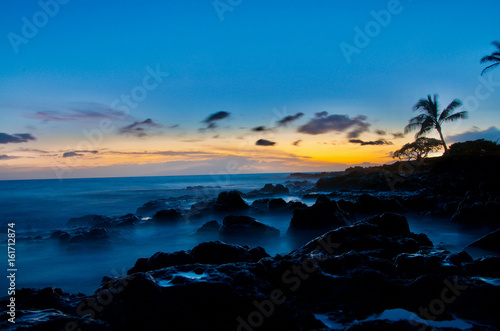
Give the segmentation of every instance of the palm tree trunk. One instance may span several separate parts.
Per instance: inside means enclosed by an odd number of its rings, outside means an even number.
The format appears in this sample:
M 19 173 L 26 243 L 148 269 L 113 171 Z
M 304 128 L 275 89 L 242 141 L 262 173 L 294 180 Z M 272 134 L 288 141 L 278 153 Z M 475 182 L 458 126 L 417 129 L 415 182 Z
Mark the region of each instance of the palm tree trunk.
M 444 149 L 444 154 L 442 155 L 448 155 L 449 151 L 448 153 L 448 148 L 444 139 L 440 125 L 437 125 L 436 128 L 440 136 Z

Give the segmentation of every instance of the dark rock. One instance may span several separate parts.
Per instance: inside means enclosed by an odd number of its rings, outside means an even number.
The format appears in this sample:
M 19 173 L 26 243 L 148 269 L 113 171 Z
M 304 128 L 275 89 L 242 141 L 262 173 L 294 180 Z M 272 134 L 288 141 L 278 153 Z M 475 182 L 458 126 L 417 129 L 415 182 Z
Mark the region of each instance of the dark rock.
M 158 252 L 149 258 L 141 258 L 137 260 L 134 266 L 126 274 L 132 274 L 138 272 L 143 272 L 160 269 L 173 266 L 181 265 L 190 264 L 194 263 L 194 260 L 190 253 L 185 251 L 178 251 L 180 252 L 168 253 Z
M 279 209 L 281 209 L 287 206 L 287 204 L 283 199 L 279 198 L 280 199 L 273 199 L 269 200 L 268 205 L 268 209 L 271 211 Z
M 231 216 L 233 215 L 224 217 L 223 224 L 219 232 L 220 238 L 247 238 L 251 237 L 260 238 L 274 238 L 280 236 L 280 231 L 273 227 L 264 224 L 255 220 L 254 218 L 246 216 Z
M 337 203 L 328 199 L 326 196 L 319 196 L 314 205 L 305 209 L 301 208 L 296 209 L 293 211 L 293 215 L 288 232 L 290 234 L 296 234 L 302 231 L 306 231 L 317 234 L 342 226 L 349 224 L 348 215 L 340 209 Z
M 358 222 L 350 226 L 346 226 L 340 227 L 321 236 L 311 241 L 293 253 L 293 256 L 309 254 L 315 251 L 326 252 L 330 255 L 346 253 L 352 250 L 359 252 L 370 252 L 370 255 L 387 259 L 391 259 L 402 253 L 415 253 L 422 249 L 432 247 L 432 242 L 423 234 L 415 234 L 408 231 L 408 226 L 405 218 L 403 216 L 387 213 L 383 215 L 375 217 L 366 221 Z M 390 227 L 394 224 L 395 228 Z
M 71 236 L 70 235 L 68 232 L 60 230 L 57 230 L 53 232 L 49 238 L 51 239 L 55 239 L 65 242 L 69 240 Z
M 203 234 L 218 233 L 218 232 L 220 228 L 220 224 L 215 220 L 207 222 L 200 227 L 196 232 L 196 234 Z
M 69 243 L 74 244 L 87 243 L 100 243 L 107 242 L 110 237 L 109 232 L 104 228 L 94 228 L 89 231 L 80 231 L 80 232 L 69 239 Z
M 177 210 L 173 209 L 168 209 L 170 210 L 161 210 L 155 213 L 153 217 L 153 221 L 157 222 L 166 223 L 164 224 L 170 223 L 174 224 L 179 222 L 182 220 L 182 216 Z
M 132 214 L 127 214 L 116 219 L 114 223 L 115 226 L 119 227 L 123 227 L 132 226 L 140 222 L 140 220 L 136 215 Z
M 249 207 L 246 202 L 242 198 L 240 192 L 236 191 L 227 191 L 225 192 L 221 192 L 218 196 L 214 206 L 213 207 L 214 211 L 219 212 L 224 212 L 239 211 L 248 209 Z
M 482 249 L 496 252 L 500 252 L 500 229 L 497 230 L 493 232 L 492 232 L 468 245 L 467 247 L 479 248 Z
M 243 246 L 227 244 L 219 241 L 200 243 L 189 251 L 183 251 L 171 253 L 166 253 L 158 252 L 149 258 L 141 258 L 137 260 L 135 265 L 126 273 L 131 274 L 139 272 L 143 272 L 175 266 L 188 265 L 197 263 L 206 264 L 222 264 L 240 262 L 257 262 L 261 259 L 269 256 L 262 247 L 258 247 L 251 249 Z
M 378 213 L 385 212 L 404 212 L 405 208 L 401 204 L 400 202 L 395 199 L 381 199 L 372 195 L 368 194 L 361 194 L 357 199 L 354 205 L 354 209 L 357 213 L 368 214 Z
M 136 212 L 137 215 L 142 215 L 140 216 L 148 217 L 153 215 L 158 211 L 163 210 L 167 207 L 165 199 L 158 199 L 160 200 L 155 200 L 147 202 L 143 206 L 138 208 Z
M 238 262 L 256 262 L 265 257 L 269 257 L 265 250 L 259 247 L 253 250 L 237 245 L 232 245 L 217 241 L 212 242 L 202 243 L 192 249 L 191 255 L 196 263 L 207 264 L 222 264 Z

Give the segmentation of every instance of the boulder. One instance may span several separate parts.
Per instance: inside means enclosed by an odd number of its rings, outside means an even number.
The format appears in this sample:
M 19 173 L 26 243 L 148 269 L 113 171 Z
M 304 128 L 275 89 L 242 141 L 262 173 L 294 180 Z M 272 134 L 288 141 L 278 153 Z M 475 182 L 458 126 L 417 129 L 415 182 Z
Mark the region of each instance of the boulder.
M 331 200 L 324 196 L 319 196 L 313 206 L 305 208 L 298 208 L 293 211 L 293 216 L 288 231 L 289 234 L 297 234 L 303 231 L 312 232 L 316 234 L 320 234 L 325 232 L 350 223 L 348 215 L 343 211 L 340 208 L 336 202 Z
M 136 214 L 144 217 L 148 217 L 153 215 L 158 211 L 163 210 L 167 207 L 165 199 L 159 199 L 157 200 L 149 201 L 142 206 L 137 209 Z
M 273 227 L 269 226 L 257 221 L 253 218 L 248 216 L 233 216 L 232 215 L 224 217 L 223 224 L 219 232 L 220 239 L 229 238 L 227 239 L 236 238 L 252 238 L 250 237 L 259 238 L 276 238 L 280 236 L 280 231 Z
M 207 234 L 217 234 L 220 228 L 220 224 L 215 220 L 207 222 L 200 227 L 196 232 L 196 234 L 200 235 Z
M 191 252 L 191 255 L 196 263 L 207 264 L 222 264 L 238 262 L 256 262 L 265 257 L 270 257 L 263 248 L 259 247 L 252 249 L 243 246 L 227 244 L 219 241 L 214 241 L 212 242 L 202 243 L 193 248 Z
M 216 201 L 212 209 L 217 212 L 225 212 L 240 211 L 248 209 L 249 207 L 246 202 L 242 198 L 240 192 L 236 191 L 224 191 L 226 192 L 221 192 L 218 196 Z
M 170 210 L 161 210 L 155 213 L 153 217 L 153 221 L 161 223 L 169 224 L 167 223 L 173 224 L 178 223 L 182 220 L 182 216 L 177 210 L 173 209 L 168 209 Z
M 494 231 L 479 239 L 468 245 L 467 248 L 477 248 L 492 251 L 499 253 L 500 253 L 500 229 Z

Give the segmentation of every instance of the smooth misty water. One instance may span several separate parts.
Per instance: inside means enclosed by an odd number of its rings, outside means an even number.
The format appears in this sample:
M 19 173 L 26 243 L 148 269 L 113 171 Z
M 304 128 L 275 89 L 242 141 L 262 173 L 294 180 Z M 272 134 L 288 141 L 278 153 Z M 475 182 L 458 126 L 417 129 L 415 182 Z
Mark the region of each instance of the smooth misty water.
M 2 213 L 2 225 L 1 240 L 5 243 L 8 223 L 15 222 L 18 239 L 16 243 L 17 287 L 59 287 L 68 292 L 92 293 L 98 287 L 103 276 L 122 276 L 133 266 L 138 258 L 150 256 L 159 251 L 168 252 L 191 249 L 200 242 L 216 239 L 193 236 L 199 225 L 214 218 L 200 220 L 175 226 L 142 225 L 126 229 L 111 229 L 112 241 L 108 244 L 95 247 L 90 245 L 70 246 L 51 240 L 21 240 L 21 238 L 40 236 L 47 238 L 54 229 L 63 229 L 70 218 L 91 214 L 119 216 L 134 212 L 146 202 L 157 199 L 172 198 L 172 204 L 181 208 L 188 208 L 194 202 L 216 197 L 221 191 L 235 189 L 245 193 L 263 187 L 266 183 L 283 184 L 288 180 L 288 174 L 258 174 L 254 175 L 158 177 L 83 179 L 17 181 L 0 181 L 0 206 Z M 417 218 L 408 218 L 412 231 L 426 233 L 436 245 L 443 241 L 450 251 L 460 250 L 472 241 L 478 238 L 478 234 L 460 233 L 452 228 L 422 222 Z M 285 234 L 292 215 L 270 215 L 252 215 L 262 222 L 278 228 L 282 234 L 280 240 L 236 242 L 254 247 L 258 245 L 264 247 L 269 254 L 287 253 L 298 247 L 299 243 L 291 241 Z M 7 288 L 7 279 L 2 277 L 0 283 L 1 288 Z M 209 187 L 204 189 L 188 189 L 189 185 Z M 291 194 L 286 200 L 300 198 Z M 309 206 L 315 201 L 305 201 Z
M 17 287 L 35 287 L 39 288 L 49 286 L 60 287 L 67 291 L 91 293 L 97 288 L 103 276 L 117 276 L 122 275 L 133 266 L 136 260 L 141 257 L 148 257 L 159 251 L 168 252 L 190 249 L 207 239 L 192 235 L 200 225 L 212 219 L 200 220 L 194 223 L 171 226 L 142 225 L 128 229 L 111 230 L 113 239 L 109 245 L 97 247 L 60 245 L 57 241 L 45 240 L 22 240 L 21 238 L 38 236 L 48 237 L 54 229 L 64 229 L 67 221 L 71 218 L 91 214 L 119 216 L 134 212 L 146 202 L 157 199 L 173 198 L 172 204 L 187 209 L 192 203 L 216 197 L 221 191 L 235 189 L 244 192 L 262 188 L 266 183 L 284 184 L 289 174 L 256 174 L 250 175 L 194 176 L 123 178 L 79 179 L 18 181 L 0 181 L 0 207 L 2 211 L 2 226 L 5 230 L 1 235 L 2 242 L 6 241 L 7 223 L 15 222 L 18 241 L 16 243 Z M 284 239 L 270 242 L 245 242 L 251 246 L 262 245 L 270 254 L 285 253 L 293 249 L 293 244 Z M 289 216 L 265 216 L 258 219 L 262 222 L 277 227 L 284 235 L 290 220 Z M 2 277 L 0 284 L 3 289 L 7 283 Z M 205 188 L 187 189 L 191 187 L 204 186 Z

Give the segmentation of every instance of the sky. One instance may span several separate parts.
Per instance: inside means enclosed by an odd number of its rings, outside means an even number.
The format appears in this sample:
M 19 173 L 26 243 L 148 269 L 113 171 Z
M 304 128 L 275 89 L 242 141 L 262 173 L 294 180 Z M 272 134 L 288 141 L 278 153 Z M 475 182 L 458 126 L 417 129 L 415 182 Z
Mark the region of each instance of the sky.
M 500 40 L 499 1 L 487 0 L 479 4 L 469 1 L 440 2 L 403 0 L 365 1 L 265 1 L 259 0 L 173 1 L 100 1 L 64 0 L 10 1 L 0 3 L 0 180 L 24 179 L 259 173 L 335 171 L 351 166 L 381 164 L 392 161 L 391 152 L 414 140 L 414 133 L 403 135 L 404 127 L 415 114 L 411 109 L 419 99 L 437 93 L 442 108 L 458 97 L 471 117 L 467 120 L 446 124 L 443 130 L 448 143 L 482 138 L 497 140 L 500 136 L 500 68 L 480 75 L 485 66 L 479 60 L 494 51 L 493 41 Z

